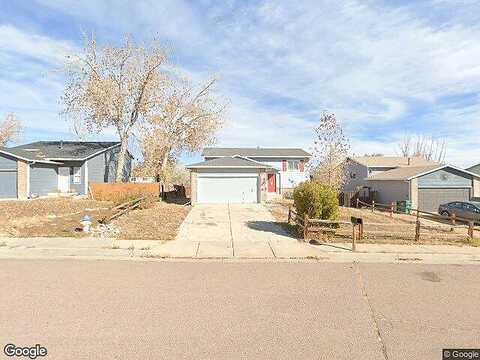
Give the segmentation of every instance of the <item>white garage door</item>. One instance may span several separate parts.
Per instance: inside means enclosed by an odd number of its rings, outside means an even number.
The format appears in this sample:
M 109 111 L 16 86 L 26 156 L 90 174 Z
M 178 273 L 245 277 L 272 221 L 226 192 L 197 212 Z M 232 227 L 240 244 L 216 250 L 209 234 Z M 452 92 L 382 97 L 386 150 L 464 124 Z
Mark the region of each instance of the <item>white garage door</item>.
M 197 182 L 197 203 L 257 203 L 257 176 L 217 176 L 213 175 L 209 176 L 198 177 Z

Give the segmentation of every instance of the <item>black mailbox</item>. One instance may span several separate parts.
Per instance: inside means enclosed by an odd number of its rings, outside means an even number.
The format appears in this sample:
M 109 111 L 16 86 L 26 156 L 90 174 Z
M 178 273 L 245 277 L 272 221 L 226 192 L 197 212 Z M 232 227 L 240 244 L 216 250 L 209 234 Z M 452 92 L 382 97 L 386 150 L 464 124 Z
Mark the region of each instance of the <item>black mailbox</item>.
M 351 223 L 354 225 L 362 225 L 363 223 L 363 219 L 361 218 L 353 217 L 352 215 L 351 219 Z

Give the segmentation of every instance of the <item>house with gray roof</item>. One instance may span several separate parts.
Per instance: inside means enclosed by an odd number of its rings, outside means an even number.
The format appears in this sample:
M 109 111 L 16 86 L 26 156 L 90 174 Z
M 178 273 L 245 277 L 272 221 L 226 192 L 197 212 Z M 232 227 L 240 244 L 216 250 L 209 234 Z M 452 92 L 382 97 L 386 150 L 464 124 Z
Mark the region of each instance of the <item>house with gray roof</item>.
M 480 175 L 473 172 L 450 165 L 441 164 L 416 157 L 363 156 L 365 157 L 353 157 L 347 159 L 346 172 L 347 181 L 344 187 L 344 191 L 349 192 L 368 193 L 372 192 L 376 195 L 375 202 L 383 204 L 389 204 L 399 201 L 410 200 L 413 208 L 432 212 L 437 211 L 440 204 L 456 201 L 467 201 L 480 197 Z
M 116 177 L 116 171 L 117 159 L 120 146 L 120 142 L 88 142 L 66 141 L 40 141 L 9 148 L 0 148 L 0 198 L 17 198 L 24 199 L 56 193 L 72 193 L 82 195 L 88 194 L 88 182 L 113 182 Z M 128 179 L 130 174 L 132 157 L 129 153 L 124 170 L 124 178 Z
M 309 161 L 312 155 L 300 148 L 258 148 L 205 148 L 202 154 L 204 161 L 186 166 L 191 172 L 191 192 L 192 204 L 199 203 L 256 203 L 261 202 L 272 196 L 280 195 L 293 190 L 299 183 L 309 179 L 309 175 L 305 168 L 305 164 Z

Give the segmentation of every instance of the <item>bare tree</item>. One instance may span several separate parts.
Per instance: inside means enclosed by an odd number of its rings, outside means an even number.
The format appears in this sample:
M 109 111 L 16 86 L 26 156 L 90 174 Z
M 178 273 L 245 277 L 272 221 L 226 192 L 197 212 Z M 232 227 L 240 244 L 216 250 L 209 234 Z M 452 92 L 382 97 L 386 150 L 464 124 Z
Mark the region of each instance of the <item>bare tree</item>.
M 309 166 L 314 179 L 315 180 L 332 186 L 338 190 L 344 185 L 346 179 L 345 168 L 346 163 L 345 161 L 349 152 L 350 148 L 349 142 L 344 133 L 334 114 L 325 111 L 322 113 L 319 126 L 315 130 L 315 136 L 313 156 Z
M 422 135 L 408 135 L 398 144 L 399 150 L 401 155 L 405 157 L 421 157 L 429 161 L 434 161 L 442 164 L 445 160 L 446 152 L 446 139 L 439 139 Z
M 90 132 L 99 131 L 105 128 L 113 127 L 118 134 L 121 144 L 117 162 L 116 181 L 122 181 L 129 140 L 139 123 L 150 117 L 163 101 L 167 80 L 162 66 L 166 64 L 166 51 L 155 41 L 149 46 L 141 46 L 134 43 L 130 38 L 126 38 L 121 46 L 111 46 L 99 47 L 93 37 L 86 39 L 84 48 L 82 52 L 68 57 L 65 69 L 67 82 L 63 98 L 65 114 L 69 115 L 74 121 L 82 121 Z
M 212 144 L 215 140 L 215 135 L 222 124 L 226 106 L 214 93 L 215 78 L 200 86 L 195 87 L 185 79 L 177 79 L 171 82 L 167 91 L 165 103 L 150 117 L 143 130 L 143 135 L 141 141 L 145 162 L 145 166 L 157 176 L 164 177 L 172 166 L 176 166 L 176 161 L 182 153 L 198 151 L 205 146 Z
M 21 122 L 15 114 L 9 112 L 6 116 L 4 120 L 0 122 L 0 147 L 6 146 L 9 142 L 17 140 L 23 130 L 23 126 L 22 126 Z

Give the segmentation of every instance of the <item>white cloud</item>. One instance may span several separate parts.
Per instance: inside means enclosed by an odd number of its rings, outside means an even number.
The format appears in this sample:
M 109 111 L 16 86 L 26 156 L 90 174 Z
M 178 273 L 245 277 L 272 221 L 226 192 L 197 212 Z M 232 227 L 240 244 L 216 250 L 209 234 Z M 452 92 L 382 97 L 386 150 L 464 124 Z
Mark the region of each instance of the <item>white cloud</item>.
M 39 61 L 45 62 L 57 65 L 62 64 L 67 54 L 72 52 L 74 49 L 71 44 L 65 41 L 52 39 L 52 38 L 37 34 L 23 31 L 11 25 L 4 25 L 0 25 L 0 53 L 4 56 L 11 54 L 16 56 L 29 57 L 33 58 Z
M 472 148 L 475 136 L 480 135 L 479 108 L 475 107 L 453 108 L 447 98 L 465 93 L 480 93 L 480 26 L 476 17 L 480 8 L 478 2 L 464 1 L 460 8 L 454 0 L 434 0 L 395 6 L 388 2 L 351 0 L 339 2 L 308 0 L 292 2 L 268 0 L 259 3 L 235 2 L 138 1 L 134 2 L 41 0 L 40 3 L 75 18 L 81 24 L 95 24 L 93 30 L 99 38 L 108 41 L 118 39 L 122 33 L 130 33 L 146 41 L 156 34 L 175 46 L 173 61 L 196 79 L 204 79 L 208 73 L 220 74 L 221 91 L 231 99 L 228 126 L 219 135 L 219 145 L 310 146 L 313 129 L 322 110 L 333 110 L 351 133 L 354 152 L 396 152 L 391 143 L 404 129 L 404 122 L 409 121 L 409 132 L 437 133 L 452 139 L 450 147 L 452 161 L 462 163 L 460 154 Z M 12 53 L 46 59 L 53 63 L 59 62 L 62 51 L 76 45 L 35 34 L 28 34 L 10 26 L 1 26 L 13 40 L 0 40 L 0 64 L 11 62 Z M 366 135 L 360 130 L 367 126 L 373 133 Z M 28 91 L 24 90 L 22 100 L 28 101 Z M 381 126 L 382 134 L 375 133 L 377 124 Z M 43 45 L 38 49 L 33 45 L 37 42 Z

